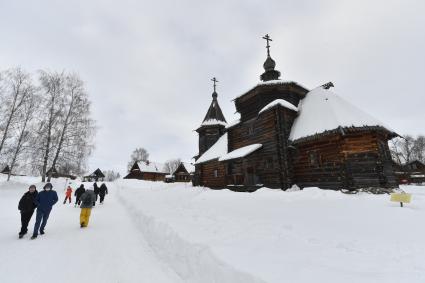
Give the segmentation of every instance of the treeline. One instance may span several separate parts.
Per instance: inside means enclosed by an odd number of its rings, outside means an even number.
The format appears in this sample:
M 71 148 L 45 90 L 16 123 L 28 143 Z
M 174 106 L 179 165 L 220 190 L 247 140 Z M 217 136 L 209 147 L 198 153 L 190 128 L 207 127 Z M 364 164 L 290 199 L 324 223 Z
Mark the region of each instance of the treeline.
M 391 140 L 389 144 L 393 160 L 399 164 L 411 163 L 410 162 L 417 160 L 425 164 L 425 136 L 420 135 L 416 137 L 409 135 L 405 135 L 407 136 L 396 138 Z
M 46 179 L 46 174 L 49 169 L 54 167 L 60 173 L 80 175 L 84 173 L 87 159 L 90 155 L 93 148 L 93 141 L 95 133 L 95 122 L 91 117 L 91 105 L 83 82 L 77 73 L 40 71 L 36 74 L 31 74 L 20 68 L 14 68 L 0 72 L 0 162 L 3 166 L 8 165 L 12 173 L 20 174 L 21 173 L 41 175 L 43 183 Z

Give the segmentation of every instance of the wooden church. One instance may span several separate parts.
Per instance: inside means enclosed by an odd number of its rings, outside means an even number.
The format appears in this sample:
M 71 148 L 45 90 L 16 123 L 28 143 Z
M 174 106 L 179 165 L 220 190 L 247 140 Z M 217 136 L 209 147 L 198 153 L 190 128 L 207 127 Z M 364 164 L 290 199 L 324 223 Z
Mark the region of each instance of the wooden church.
M 264 72 L 260 77 L 262 81 L 245 93 L 234 99 L 236 110 L 240 115 L 240 120 L 228 124 L 219 106 L 214 78 L 214 91 L 212 95 L 212 102 L 203 121 L 197 131 L 199 135 L 199 152 L 196 157 L 194 184 L 214 188 L 227 188 L 240 191 L 253 191 L 261 187 L 288 189 L 295 184 L 302 188 L 312 186 L 328 189 L 393 188 L 398 187 L 387 141 L 397 136 L 390 128 L 336 94 L 329 89 L 334 85 L 329 83 L 310 90 L 295 82 L 280 80 L 280 72 L 275 69 L 276 64 L 270 55 L 270 37 L 266 34 L 267 46 L 267 57 L 264 63 Z

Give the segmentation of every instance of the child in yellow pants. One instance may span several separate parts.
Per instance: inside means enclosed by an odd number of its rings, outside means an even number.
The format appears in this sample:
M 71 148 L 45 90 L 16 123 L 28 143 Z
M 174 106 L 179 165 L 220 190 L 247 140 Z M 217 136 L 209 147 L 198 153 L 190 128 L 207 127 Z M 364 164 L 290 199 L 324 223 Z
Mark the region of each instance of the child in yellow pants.
M 91 213 L 91 208 L 81 208 L 80 219 L 80 223 L 81 227 L 87 227 L 89 222 L 89 220 Z
M 81 206 L 80 221 L 80 226 L 81 228 L 89 226 L 88 225 L 90 216 L 94 201 L 95 201 L 96 197 L 93 190 L 88 189 L 80 196 L 81 203 L 80 208 Z

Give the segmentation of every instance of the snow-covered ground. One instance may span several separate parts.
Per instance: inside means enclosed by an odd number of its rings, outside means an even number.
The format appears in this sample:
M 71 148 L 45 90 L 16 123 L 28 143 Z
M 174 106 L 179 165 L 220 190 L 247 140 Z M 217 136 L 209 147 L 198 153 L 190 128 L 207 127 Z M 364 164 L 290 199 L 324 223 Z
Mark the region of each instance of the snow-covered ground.
M 178 183 L 170 184 L 130 180 L 122 180 L 109 184 L 110 193 L 107 197 L 105 205 L 94 208 L 88 229 L 80 229 L 78 221 L 79 209 L 59 202 L 54 208 L 44 235 L 33 241 L 17 238 L 20 223 L 17 202 L 30 183 L 37 180 L 29 178 L 18 178 L 8 183 L 0 179 L 0 220 L 2 224 L 0 231 L 0 282 L 240 282 L 425 282 L 425 187 L 403 186 L 404 190 L 413 194 L 412 202 L 401 209 L 397 203 L 390 203 L 388 195 L 372 195 L 368 194 L 348 195 L 333 191 L 325 191 L 313 188 L 291 192 L 263 189 L 253 193 L 237 193 L 226 190 L 216 191 Z M 54 183 L 61 200 L 64 196 L 64 180 L 59 180 Z M 34 216 L 29 228 L 33 226 Z

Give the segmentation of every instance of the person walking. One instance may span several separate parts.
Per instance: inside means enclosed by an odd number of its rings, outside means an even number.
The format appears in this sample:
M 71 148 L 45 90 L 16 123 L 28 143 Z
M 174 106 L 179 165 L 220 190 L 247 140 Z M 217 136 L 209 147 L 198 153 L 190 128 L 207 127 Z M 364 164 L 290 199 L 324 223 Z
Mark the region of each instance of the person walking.
M 72 191 L 73 191 L 71 186 L 69 184 L 68 187 L 67 187 L 65 195 L 66 195 L 63 203 L 64 205 L 68 199 L 70 204 L 71 202 Z
M 36 207 L 35 200 L 38 193 L 35 185 L 31 185 L 28 190 L 22 197 L 19 202 L 18 207 L 20 211 L 21 215 L 21 229 L 19 233 L 19 238 L 22 238 L 28 231 L 28 225 Z
M 95 194 L 93 190 L 87 189 L 81 196 L 80 201 L 81 199 L 81 203 L 80 207 L 81 209 L 80 218 L 80 227 L 83 228 L 88 226 L 92 208 L 96 198 Z
M 104 199 L 106 194 L 108 194 L 108 190 L 106 185 L 104 184 L 106 183 L 102 183 L 102 184 L 99 189 L 100 203 L 101 204 L 103 204 Z
M 97 201 L 99 193 L 99 188 L 96 181 L 95 181 L 93 185 L 94 188 L 95 200 L 93 203 L 93 206 L 95 206 L 95 204 Z
M 82 195 L 85 191 L 84 184 L 81 184 L 79 188 L 76 190 L 75 191 L 74 196 L 76 197 L 75 208 L 78 204 L 78 207 L 81 203 L 81 200 L 80 199 Z
M 36 221 L 34 226 L 34 230 L 31 239 L 36 239 L 39 231 L 41 235 L 45 234 L 44 230 L 51 211 L 53 206 L 57 203 L 58 199 L 57 193 L 53 189 L 52 191 L 53 187 L 51 183 L 46 183 L 43 188 L 43 191 L 40 192 L 35 199 L 35 203 L 37 206 Z

